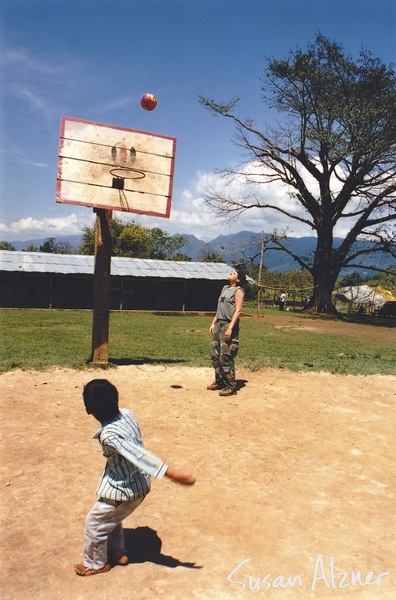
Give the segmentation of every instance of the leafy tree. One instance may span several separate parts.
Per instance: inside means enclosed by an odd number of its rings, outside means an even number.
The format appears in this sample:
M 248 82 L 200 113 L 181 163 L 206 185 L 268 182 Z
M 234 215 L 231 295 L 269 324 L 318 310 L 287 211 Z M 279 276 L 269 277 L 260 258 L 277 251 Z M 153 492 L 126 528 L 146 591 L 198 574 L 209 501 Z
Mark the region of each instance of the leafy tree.
M 262 288 L 270 292 L 273 290 L 286 290 L 290 292 L 300 292 L 305 296 L 311 294 L 313 289 L 313 282 L 311 274 L 306 269 L 302 269 L 284 272 L 270 271 L 264 267 L 262 275 Z M 251 277 L 257 280 L 258 265 L 252 265 L 248 272 Z
M 221 254 L 214 249 L 212 248 L 210 244 L 205 244 L 202 248 L 199 255 L 199 261 L 202 262 L 220 263 L 224 262 L 224 259 Z
M 60 254 L 73 254 L 76 252 L 76 248 L 69 242 L 62 240 L 60 240 L 57 244 L 57 253 Z
M 32 244 L 28 244 L 25 251 L 28 252 L 39 252 L 39 248 L 33 244 L 31 243 Z
M 0 241 L 0 250 L 16 251 L 14 250 L 16 250 L 14 246 L 9 242 L 5 241 Z
M 94 255 L 95 249 L 95 228 L 87 226 L 83 228 L 82 235 L 82 241 L 77 250 L 78 254 L 87 255 Z
M 186 243 L 186 239 L 182 236 L 174 235 L 176 236 L 170 236 L 159 228 L 148 229 L 148 233 L 150 241 L 150 258 L 164 260 L 173 260 L 190 261 L 191 259 L 186 255 L 177 251 Z
M 393 269 L 393 273 L 378 273 L 374 275 L 365 278 L 363 283 L 375 287 L 379 286 L 386 290 L 392 291 L 396 297 L 396 269 Z
M 124 226 L 120 231 L 118 237 L 112 235 L 113 256 L 117 256 L 128 257 L 126 256 L 145 258 L 150 258 L 150 244 L 149 237 L 145 228 L 135 223 L 131 223 Z
M 57 253 L 57 247 L 56 240 L 54 237 L 50 237 L 45 240 L 44 244 L 40 245 L 39 247 L 39 251 L 45 253 Z
M 54 237 L 51 237 L 46 239 L 44 243 L 39 248 L 39 252 L 58 254 L 73 254 L 74 250 L 73 246 L 69 242 L 61 241 L 58 243 Z M 32 246 L 32 250 L 29 246 L 29 251 L 37 251 L 36 247 Z
M 338 281 L 338 285 L 341 287 L 362 285 L 363 284 L 365 280 L 364 279 L 357 271 L 354 271 L 346 275 L 341 279 Z
M 115 217 L 112 221 L 112 254 L 115 256 L 169 260 L 191 260 L 185 255 L 177 252 L 187 241 L 181 236 L 170 236 L 159 228 L 148 229 L 132 221 L 124 223 Z M 85 227 L 83 231 L 83 240 L 79 248 L 79 253 L 84 254 L 93 255 L 95 247 L 95 227 Z
M 313 312 L 336 313 L 331 297 L 340 270 L 345 267 L 364 267 L 380 270 L 366 263 L 372 252 L 384 252 L 395 257 L 395 230 L 390 227 L 395 218 L 396 166 L 396 76 L 392 65 L 388 67 L 366 50 L 361 50 L 357 61 L 344 54 L 342 46 L 320 35 L 305 50 L 292 50 L 284 60 L 268 60 L 262 87 L 264 100 L 284 118 L 281 124 L 260 131 L 251 119 L 243 118 L 236 113 L 237 99 L 227 103 L 221 103 L 201 97 L 201 104 L 214 113 L 231 119 L 236 126 L 238 139 L 248 156 L 248 162 L 243 169 L 227 169 L 222 174 L 250 186 L 251 193 L 242 196 L 216 190 L 208 191 L 205 201 L 226 218 L 233 218 L 251 208 L 275 211 L 312 228 L 318 239 L 313 259 L 302 259 L 286 248 L 280 238 L 276 243 L 312 274 L 315 289 L 309 309 Z M 284 184 L 289 196 L 282 204 L 260 199 L 259 186 L 272 183 Z M 341 246 L 334 248 L 333 232 L 336 224 L 343 225 L 347 232 Z M 370 240 L 373 244 L 356 247 L 357 240 Z
M 313 282 L 311 274 L 305 269 L 282 272 L 274 271 L 269 271 L 267 267 L 263 267 L 261 277 L 261 300 L 269 301 L 278 300 L 282 291 L 286 291 L 290 300 L 305 304 L 306 299 L 311 296 L 313 289 Z M 253 300 L 257 300 L 258 286 L 258 277 L 259 265 L 255 264 L 249 264 L 244 267 L 246 272 L 256 283 L 250 283 L 246 291 L 246 299 Z

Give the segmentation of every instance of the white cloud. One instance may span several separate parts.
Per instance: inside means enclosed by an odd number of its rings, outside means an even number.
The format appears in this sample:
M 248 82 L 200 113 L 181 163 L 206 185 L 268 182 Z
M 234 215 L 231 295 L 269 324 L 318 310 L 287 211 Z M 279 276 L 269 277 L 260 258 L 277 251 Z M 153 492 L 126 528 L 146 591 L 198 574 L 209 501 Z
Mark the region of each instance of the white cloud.
M 17 70 L 18 71 L 25 75 L 28 73 L 36 73 L 49 75 L 53 75 L 62 71 L 63 68 L 56 62 L 52 63 L 46 59 L 42 59 L 34 55 L 31 49 L 20 47 L 10 48 L 2 48 L 0 56 L 0 65 L 11 69 L 14 74 Z
M 20 102 L 26 112 L 43 118 L 47 123 L 52 123 L 54 119 L 58 119 L 61 108 L 65 103 L 68 96 L 78 90 L 82 79 L 81 65 L 68 57 L 58 60 L 46 55 L 41 57 L 30 49 L 19 47 L 0 47 L 0 64 L 2 68 L 3 84 L 0 94 Z
M 154 219 L 150 217 L 131 215 L 135 221 L 146 227 L 159 227 L 170 233 L 187 233 L 195 235 L 199 239 L 209 242 L 220 235 L 227 235 L 244 230 L 258 232 L 263 230 L 267 233 L 276 229 L 280 232 L 288 229 L 289 235 L 297 237 L 314 235 L 311 228 L 297 221 L 293 221 L 276 211 L 255 208 L 249 209 L 232 221 L 227 220 L 216 215 L 213 209 L 204 202 L 203 197 L 209 190 L 223 190 L 240 196 L 248 190 L 240 181 L 228 186 L 220 174 L 199 172 L 190 188 L 182 191 L 178 196 L 173 199 L 171 214 L 169 221 L 164 219 Z M 260 194 L 261 201 L 281 206 L 292 202 L 286 194 L 284 187 L 274 184 L 270 186 L 261 186 L 256 190 L 256 194 Z M 306 216 L 298 205 L 293 207 L 293 212 Z
M 93 221 L 92 213 L 78 215 L 74 213 L 64 217 L 37 219 L 32 217 L 28 217 L 15 221 L 6 221 L 0 222 L 0 235 L 2 239 L 9 241 L 24 241 L 30 239 L 36 239 L 50 237 L 54 237 L 60 239 L 62 235 L 65 236 L 80 234 L 85 226 L 92 226 Z
M 121 96 L 117 98 L 112 99 L 106 102 L 103 102 L 95 106 L 91 107 L 91 111 L 94 113 L 106 113 L 114 110 L 119 109 L 132 104 L 131 95 Z
M 268 233 L 274 231 L 283 232 L 292 237 L 316 236 L 316 232 L 309 224 L 312 220 L 311 216 L 298 201 L 292 199 L 289 195 L 290 188 L 280 181 L 269 183 L 262 183 L 261 166 L 256 163 L 249 163 L 241 170 L 241 174 L 231 179 L 216 173 L 198 173 L 191 190 L 183 192 L 181 202 L 176 203 L 176 207 L 173 212 L 176 221 L 190 225 L 189 229 L 184 228 L 182 232 L 193 233 L 201 239 L 209 240 L 222 234 L 226 235 L 244 230 L 256 232 L 264 231 Z M 210 191 L 222 192 L 239 199 L 253 197 L 262 205 L 271 205 L 275 208 L 250 208 L 243 212 L 235 219 L 229 223 L 215 216 L 213 211 L 204 202 L 203 197 Z M 334 229 L 334 237 L 345 237 L 353 225 L 355 218 L 339 219 Z M 314 197 L 319 197 L 318 183 L 301 165 L 300 170 L 306 185 Z M 333 194 L 337 194 L 342 186 L 341 180 L 333 176 L 332 185 Z M 275 209 L 282 209 L 298 218 L 293 219 Z M 350 202 L 350 210 L 358 205 L 359 199 Z M 247 174 L 250 182 L 248 187 L 246 184 Z M 309 223 L 302 222 L 298 219 L 303 219 Z M 246 201 L 247 207 L 251 202 Z
M 170 218 L 167 219 L 114 211 L 113 216 L 125 221 L 134 221 L 148 228 L 158 227 L 170 234 L 192 234 L 205 242 L 209 242 L 220 235 L 227 235 L 244 230 L 258 233 L 262 231 L 269 233 L 275 229 L 279 232 L 285 232 L 292 237 L 315 236 L 314 230 L 306 224 L 289 218 L 276 210 L 255 208 L 247 210 L 232 222 L 227 222 L 215 215 L 213 209 L 204 202 L 203 196 L 210 189 L 222 190 L 227 183 L 219 174 L 199 172 L 189 188 L 182 191 L 174 196 Z M 94 214 L 84 207 L 81 211 L 60 217 L 39 219 L 31 217 L 27 217 L 18 221 L 0 223 L 0 238 L 10 241 L 21 241 L 46 237 L 55 237 L 59 239 L 61 236 L 80 234 L 85 226 L 94 226 Z M 253 191 L 261 203 L 270 204 L 291 212 L 303 218 L 308 218 L 301 205 L 289 198 L 284 184 L 277 182 L 270 185 L 260 185 Z M 241 178 L 231 185 L 227 185 L 225 190 L 241 197 L 248 191 Z M 349 231 L 351 224 L 349 219 L 335 227 L 335 236 L 342 237 Z
M 31 109 L 33 113 L 39 114 L 47 120 L 49 120 L 48 115 L 56 114 L 57 110 L 53 105 L 45 96 L 40 93 L 26 87 L 25 85 L 21 86 L 15 85 L 12 89 L 13 96 L 26 102 Z
M 209 242 L 220 235 L 227 235 L 244 230 L 256 232 L 277 230 L 282 231 L 289 226 L 289 234 L 297 237 L 305 235 L 312 235 L 308 228 L 301 226 L 296 222 L 292 229 L 290 225 L 290 220 L 275 211 L 265 211 L 258 209 L 250 209 L 235 220 L 228 222 L 216 216 L 213 211 L 203 200 L 203 194 L 209 187 L 218 189 L 225 184 L 220 175 L 212 173 L 198 173 L 190 189 L 186 189 L 173 199 L 171 214 L 169 219 L 113 211 L 113 215 L 125 222 L 132 220 L 147 228 L 158 227 L 170 234 L 192 234 L 205 242 Z M 69 235 L 80 234 L 85 226 L 92 226 L 94 222 L 92 212 L 82 208 L 81 213 L 73 213 L 63 217 L 38 219 L 29 216 L 18 221 L 0 223 L 0 238 L 10 241 L 21 241 L 46 237 L 54 237 L 58 238 L 63 235 Z M 271 191 L 262 189 L 263 198 L 266 193 L 273 202 L 281 202 L 286 200 L 284 194 L 280 189 L 273 187 Z
M 20 164 L 31 166 L 39 168 L 46 168 L 50 165 L 47 164 L 49 163 L 37 162 L 28 158 L 24 153 L 13 144 L 9 145 L 5 148 L 0 146 L 0 152 Z
M 225 193 L 241 199 L 253 194 L 260 204 L 272 205 L 297 215 L 301 218 L 308 218 L 302 207 L 288 196 L 286 186 L 280 182 L 269 184 L 258 183 L 256 186 L 252 185 L 246 186 L 244 173 L 254 173 L 258 169 L 253 165 L 247 165 L 241 175 L 231 182 L 220 175 L 215 173 L 198 173 L 195 187 L 200 203 L 204 204 L 202 197 L 211 190 Z M 241 213 L 238 217 L 227 223 L 222 222 L 219 218 L 215 218 L 213 210 L 205 205 L 211 216 L 209 223 L 209 229 L 219 235 L 219 227 L 226 230 L 224 234 L 244 230 L 259 232 L 270 232 L 276 229 L 280 232 L 287 229 L 289 235 L 298 237 L 306 235 L 312 235 L 312 229 L 307 225 L 296 220 L 291 219 L 277 210 L 266 208 L 250 208 Z

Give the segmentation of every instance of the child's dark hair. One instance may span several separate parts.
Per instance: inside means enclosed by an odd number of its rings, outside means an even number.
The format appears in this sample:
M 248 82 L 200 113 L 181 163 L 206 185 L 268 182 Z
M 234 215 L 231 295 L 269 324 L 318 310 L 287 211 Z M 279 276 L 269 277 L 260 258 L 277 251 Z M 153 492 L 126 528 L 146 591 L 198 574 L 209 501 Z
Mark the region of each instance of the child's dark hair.
M 83 400 L 88 414 L 91 414 L 102 423 L 109 421 L 117 415 L 119 411 L 118 406 L 118 389 L 106 379 L 95 379 L 86 384 L 83 390 Z

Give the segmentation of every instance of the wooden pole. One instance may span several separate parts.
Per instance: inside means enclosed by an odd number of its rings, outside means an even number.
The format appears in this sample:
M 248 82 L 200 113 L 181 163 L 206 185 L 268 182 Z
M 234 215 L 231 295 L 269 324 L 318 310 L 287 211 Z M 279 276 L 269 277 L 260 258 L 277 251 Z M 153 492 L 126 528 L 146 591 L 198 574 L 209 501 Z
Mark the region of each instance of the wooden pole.
M 111 235 L 112 211 L 103 209 L 95 209 L 96 214 L 95 245 L 94 295 L 93 321 L 92 338 L 92 352 L 91 361 L 93 364 L 108 365 L 109 335 L 110 290 L 111 256 Z
M 262 268 L 263 264 L 264 248 L 264 231 L 262 231 L 261 240 L 261 247 L 260 260 L 258 276 L 258 282 L 257 303 L 257 317 L 261 316 L 260 315 L 261 303 L 261 286 Z

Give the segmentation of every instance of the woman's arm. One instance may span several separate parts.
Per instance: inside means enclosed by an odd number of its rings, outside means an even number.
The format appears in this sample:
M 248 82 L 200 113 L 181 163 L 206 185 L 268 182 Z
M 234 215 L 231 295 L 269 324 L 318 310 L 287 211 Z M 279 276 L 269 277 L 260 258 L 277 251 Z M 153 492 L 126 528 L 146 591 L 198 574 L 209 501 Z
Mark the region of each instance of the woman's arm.
M 214 326 L 217 320 L 217 316 L 215 316 L 211 324 L 209 329 L 209 333 L 213 335 L 214 331 Z
M 235 294 L 235 310 L 231 321 L 225 333 L 225 339 L 227 342 L 231 339 L 233 327 L 234 327 L 238 320 L 242 311 L 244 297 L 244 293 L 242 289 L 238 289 Z

